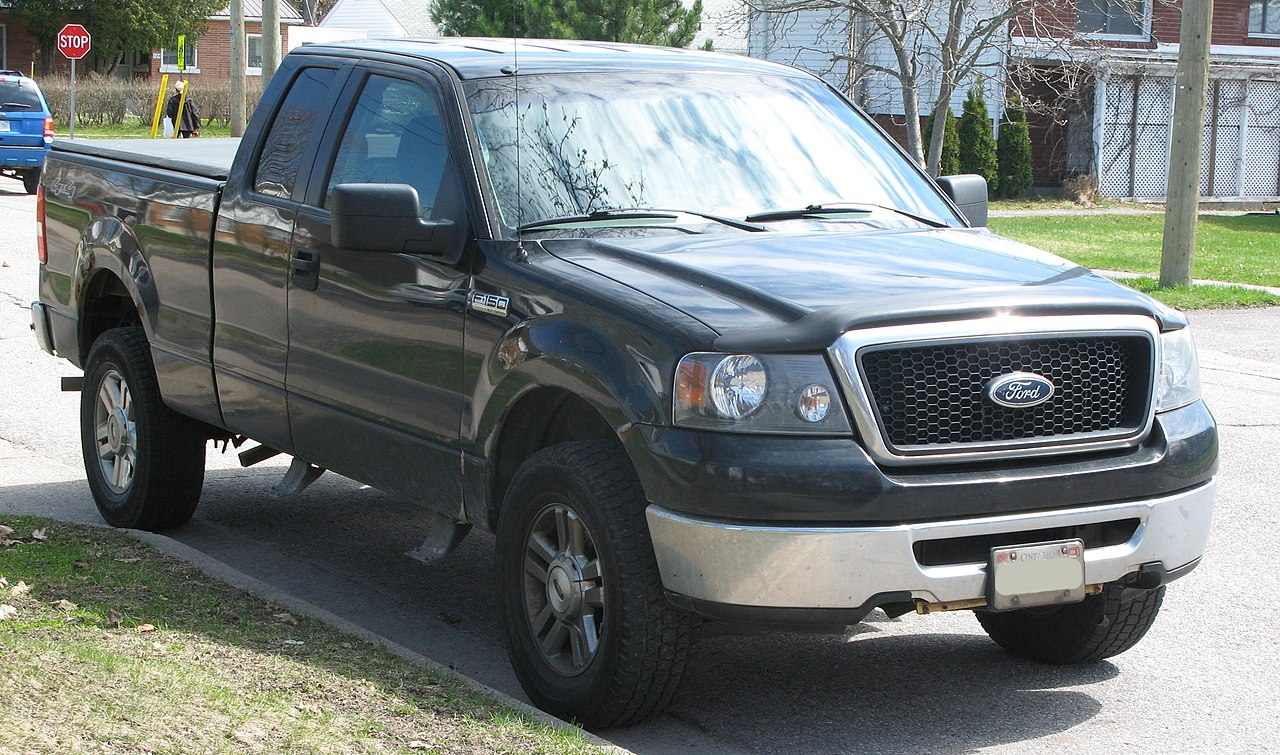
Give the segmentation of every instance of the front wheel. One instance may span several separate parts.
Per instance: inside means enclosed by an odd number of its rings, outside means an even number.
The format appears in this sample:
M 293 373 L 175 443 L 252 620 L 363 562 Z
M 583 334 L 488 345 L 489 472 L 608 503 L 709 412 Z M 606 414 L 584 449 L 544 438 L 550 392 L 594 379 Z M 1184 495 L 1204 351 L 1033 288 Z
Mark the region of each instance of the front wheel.
M 81 433 L 83 454 L 88 482 L 101 516 L 112 526 L 156 531 L 177 527 L 189 521 L 199 500 L 204 476 L 205 440 L 194 422 L 170 410 L 162 401 L 146 338 L 140 327 L 109 330 L 95 341 L 89 353 L 81 400 Z
M 1102 593 L 1087 597 L 1083 602 L 1069 605 L 995 613 L 978 611 L 976 615 L 983 628 L 994 641 L 1006 650 L 1020 656 L 1048 664 L 1065 665 L 1097 661 L 1117 655 L 1131 648 L 1145 635 L 1157 616 L 1165 591 L 1165 586 L 1147 590 L 1127 588 L 1111 583 Z
M 660 714 L 674 694 L 694 643 L 698 620 L 668 603 L 664 594 L 644 516 L 645 498 L 628 459 L 620 449 L 604 443 L 573 442 L 546 448 L 524 462 L 507 491 L 498 527 L 497 560 L 498 599 L 509 657 L 524 689 L 539 708 L 592 729 L 635 723 Z

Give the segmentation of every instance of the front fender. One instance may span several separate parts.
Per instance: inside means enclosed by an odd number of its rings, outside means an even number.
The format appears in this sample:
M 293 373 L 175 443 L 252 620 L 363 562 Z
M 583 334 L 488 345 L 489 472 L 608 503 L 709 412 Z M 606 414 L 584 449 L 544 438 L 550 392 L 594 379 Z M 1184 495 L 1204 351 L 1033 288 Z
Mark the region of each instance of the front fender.
M 661 423 L 668 390 L 659 358 L 631 345 L 621 345 L 603 333 L 587 325 L 563 319 L 545 318 L 523 322 L 498 340 L 481 367 L 473 406 L 480 410 L 466 452 L 490 459 L 500 430 L 512 408 L 529 392 L 542 388 L 555 388 L 573 394 L 590 404 L 620 436 L 634 423 Z

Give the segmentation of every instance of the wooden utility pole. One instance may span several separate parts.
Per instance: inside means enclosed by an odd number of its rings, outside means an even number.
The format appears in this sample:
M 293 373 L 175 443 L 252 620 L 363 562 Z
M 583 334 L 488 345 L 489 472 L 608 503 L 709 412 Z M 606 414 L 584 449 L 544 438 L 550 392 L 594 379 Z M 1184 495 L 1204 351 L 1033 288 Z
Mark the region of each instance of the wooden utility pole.
M 1176 93 L 1174 102 L 1172 131 L 1160 280 L 1160 287 L 1191 286 L 1200 193 L 1204 123 L 1206 111 L 1212 25 L 1213 0 L 1183 0 Z
M 262 47 L 261 78 L 264 88 L 274 74 L 279 65 L 281 57 L 281 41 L 279 33 L 279 0 L 262 0 L 262 27 L 261 31 Z
M 231 124 L 231 136 L 236 137 L 242 136 L 245 129 L 247 108 L 245 87 L 246 69 L 246 43 L 243 4 L 243 0 L 230 0 L 229 9 L 231 18 L 230 23 L 231 79 L 230 83 L 231 101 L 230 106 Z

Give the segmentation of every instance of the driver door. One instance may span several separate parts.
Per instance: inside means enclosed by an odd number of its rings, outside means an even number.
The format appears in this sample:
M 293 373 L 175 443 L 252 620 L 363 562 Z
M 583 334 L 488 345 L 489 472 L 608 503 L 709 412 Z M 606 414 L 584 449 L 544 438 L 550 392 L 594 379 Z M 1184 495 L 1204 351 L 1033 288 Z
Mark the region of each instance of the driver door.
M 317 183 L 298 214 L 293 237 L 289 291 L 289 340 L 286 384 L 292 433 L 298 457 L 387 491 L 398 493 L 448 515 L 459 515 L 462 505 L 459 434 L 463 403 L 463 317 L 468 278 L 462 267 L 429 256 L 334 247 L 330 240 L 330 214 L 326 207 L 332 187 L 346 183 L 401 183 L 417 188 L 424 218 L 453 221 L 461 229 L 469 228 L 437 84 L 430 78 L 389 67 L 377 67 L 354 75 L 332 134 L 327 133 L 313 174 Z

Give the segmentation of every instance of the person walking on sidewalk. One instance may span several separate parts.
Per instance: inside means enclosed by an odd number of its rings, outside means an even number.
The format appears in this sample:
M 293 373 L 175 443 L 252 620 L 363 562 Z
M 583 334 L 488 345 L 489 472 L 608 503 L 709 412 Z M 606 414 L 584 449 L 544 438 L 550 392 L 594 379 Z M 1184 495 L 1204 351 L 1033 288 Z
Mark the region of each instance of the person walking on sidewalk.
M 183 91 L 186 86 L 186 82 L 180 81 L 175 84 L 174 94 L 168 100 L 165 113 L 173 124 L 178 136 L 185 138 L 198 137 L 200 129 L 200 116 L 196 105 L 189 93 L 183 102 Z M 182 108 L 181 118 L 178 112 L 180 104 Z

